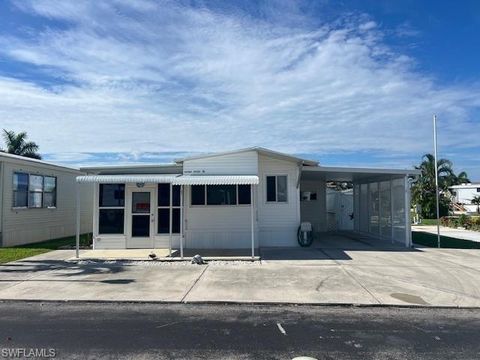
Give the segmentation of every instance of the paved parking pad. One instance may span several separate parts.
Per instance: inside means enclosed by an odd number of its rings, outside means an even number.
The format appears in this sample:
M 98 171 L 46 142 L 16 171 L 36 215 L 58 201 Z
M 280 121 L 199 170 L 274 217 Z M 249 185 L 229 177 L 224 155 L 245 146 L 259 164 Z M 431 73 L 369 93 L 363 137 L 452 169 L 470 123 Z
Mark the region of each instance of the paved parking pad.
M 237 268 L 227 267 L 210 267 L 185 299 L 188 302 L 220 301 L 251 302 L 302 303 L 376 303 L 375 299 L 353 279 L 345 272 L 336 266 L 302 266 L 274 264 L 270 265 L 259 265 L 255 267 L 241 267 Z
M 262 262 L 232 262 L 224 261 L 210 262 L 206 265 L 193 265 L 187 262 L 166 263 L 151 261 L 70 262 L 72 251 L 56 251 L 0 266 L 0 299 L 43 300 L 136 301 L 179 302 L 302 303 L 376 305 L 383 304 L 392 305 L 480 307 L 480 250 L 434 249 L 430 248 L 408 249 L 363 239 L 356 241 L 350 237 L 343 237 L 336 235 L 316 243 L 310 248 L 265 248 L 260 251 Z

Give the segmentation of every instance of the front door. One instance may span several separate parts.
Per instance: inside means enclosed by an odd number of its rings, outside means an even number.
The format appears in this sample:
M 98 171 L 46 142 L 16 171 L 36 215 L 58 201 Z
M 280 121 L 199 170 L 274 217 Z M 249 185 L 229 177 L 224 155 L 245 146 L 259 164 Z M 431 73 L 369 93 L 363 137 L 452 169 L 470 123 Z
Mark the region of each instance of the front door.
M 127 248 L 152 248 L 153 246 L 154 219 L 155 213 L 152 205 L 154 198 L 154 189 L 144 188 L 133 189 L 130 193 L 129 236 L 127 240 Z

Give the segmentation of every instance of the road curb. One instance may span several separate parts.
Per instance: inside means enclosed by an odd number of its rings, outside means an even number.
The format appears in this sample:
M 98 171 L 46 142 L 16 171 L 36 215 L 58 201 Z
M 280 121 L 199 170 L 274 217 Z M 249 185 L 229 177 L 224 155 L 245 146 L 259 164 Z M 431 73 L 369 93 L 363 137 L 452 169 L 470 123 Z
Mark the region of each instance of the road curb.
M 340 303 L 305 303 L 283 302 L 263 302 L 259 301 L 253 302 L 227 301 L 193 301 L 183 302 L 179 301 L 145 300 L 147 301 L 139 300 L 59 300 L 25 299 L 0 299 L 0 304 L 5 303 L 37 303 L 60 304 L 142 304 L 151 305 L 155 304 L 174 305 L 192 305 L 207 306 L 211 305 L 240 306 L 267 306 L 290 307 L 332 307 L 355 308 L 387 308 L 410 309 L 453 309 L 480 310 L 480 307 L 472 306 L 435 305 L 394 304 L 374 304 Z

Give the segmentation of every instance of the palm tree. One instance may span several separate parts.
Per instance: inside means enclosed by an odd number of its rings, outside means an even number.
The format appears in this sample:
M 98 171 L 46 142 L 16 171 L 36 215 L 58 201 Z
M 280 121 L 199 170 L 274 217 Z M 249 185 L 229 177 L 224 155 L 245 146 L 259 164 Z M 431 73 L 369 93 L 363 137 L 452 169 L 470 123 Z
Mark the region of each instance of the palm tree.
M 435 160 L 433 154 L 425 154 L 420 165 L 415 167 L 416 169 L 421 171 L 421 175 L 414 180 L 412 191 L 412 203 L 421 205 L 422 211 L 422 216 L 425 218 L 432 218 L 436 217 L 436 205 L 435 169 Z M 452 162 L 446 159 L 439 159 L 437 163 L 438 175 L 440 194 L 440 213 L 446 215 L 448 212 L 448 204 L 449 202 L 445 195 L 454 175 Z
M 41 159 L 41 155 L 37 153 L 39 146 L 34 142 L 26 141 L 28 136 L 26 132 L 21 132 L 17 134 L 13 131 L 8 131 L 3 128 L 3 136 L 6 146 L 6 152 L 8 153 L 22 156 L 37 159 Z
M 480 196 L 474 196 L 472 200 L 471 199 L 471 204 L 477 205 L 477 214 L 480 214 Z
M 464 171 L 463 171 L 456 175 L 452 173 L 451 177 L 448 180 L 449 186 L 456 185 L 466 184 L 471 182 L 466 172 Z

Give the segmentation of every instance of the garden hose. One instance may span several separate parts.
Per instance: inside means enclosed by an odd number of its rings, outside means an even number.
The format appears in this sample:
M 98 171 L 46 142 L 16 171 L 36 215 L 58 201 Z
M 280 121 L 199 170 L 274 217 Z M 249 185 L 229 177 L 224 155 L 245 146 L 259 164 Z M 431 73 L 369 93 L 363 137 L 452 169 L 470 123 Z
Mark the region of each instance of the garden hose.
M 306 232 L 306 237 L 304 237 L 304 235 L 302 231 L 301 230 L 301 226 L 299 226 L 297 232 L 297 240 L 300 246 L 303 247 L 310 247 L 313 242 L 313 228 L 312 226 L 312 231 Z

